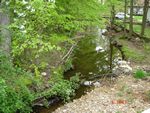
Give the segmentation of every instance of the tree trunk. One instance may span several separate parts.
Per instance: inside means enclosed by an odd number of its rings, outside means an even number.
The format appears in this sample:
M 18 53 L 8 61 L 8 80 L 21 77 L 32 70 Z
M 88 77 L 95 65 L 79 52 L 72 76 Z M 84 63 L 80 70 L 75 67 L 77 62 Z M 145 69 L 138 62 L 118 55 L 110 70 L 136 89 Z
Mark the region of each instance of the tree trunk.
M 113 3 L 111 6 L 111 27 L 114 25 L 115 21 L 115 7 Z
M 148 8 L 149 4 L 149 0 L 145 0 L 144 2 L 143 15 L 142 23 L 141 30 L 141 37 L 145 36 L 144 35 L 145 28 L 147 17 Z
M 11 40 L 10 32 L 8 28 L 8 26 L 10 23 L 10 18 L 8 14 L 8 12 L 2 10 L 0 13 L 0 50 L 2 50 L 2 52 L 7 53 L 5 54 L 10 55 Z M 0 9 L 2 9 L 2 5 L 0 3 Z
M 109 40 L 110 52 L 110 56 L 109 63 L 110 69 L 110 73 L 112 73 L 112 69 L 113 57 L 113 47 L 112 40 L 114 37 L 112 35 L 110 38 L 109 36 Z
M 129 34 L 129 39 L 132 38 L 133 30 L 133 0 L 130 0 L 130 22 L 129 31 L 130 29 Z
M 125 0 L 124 11 L 124 34 L 126 37 L 126 20 L 127 8 L 127 0 Z

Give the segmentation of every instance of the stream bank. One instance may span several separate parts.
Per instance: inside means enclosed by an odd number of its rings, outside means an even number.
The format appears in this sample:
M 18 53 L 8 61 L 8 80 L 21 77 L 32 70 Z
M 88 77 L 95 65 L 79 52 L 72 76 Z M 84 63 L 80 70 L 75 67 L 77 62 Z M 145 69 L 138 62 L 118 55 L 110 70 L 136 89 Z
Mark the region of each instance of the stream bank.
M 144 88 L 148 85 L 147 81 L 138 82 L 133 78 L 132 74 L 128 74 L 120 73 L 120 75 L 118 74 L 119 78 L 111 78 L 108 80 L 107 78 L 99 79 L 96 78 L 96 81 L 100 81 L 101 85 L 97 88 L 91 87 L 90 88 L 85 86 L 80 88 L 76 93 L 77 94 L 73 101 L 73 102 L 64 105 L 60 103 L 52 105 L 49 109 L 41 109 L 39 113 L 50 113 L 54 111 L 54 113 L 60 113 L 64 112 L 69 113 L 79 113 L 79 112 L 83 113 L 91 111 L 90 113 L 98 113 L 103 111 L 100 111 L 101 107 L 104 108 L 110 109 L 109 105 L 110 106 L 112 106 L 112 101 L 115 100 L 114 96 L 116 95 L 121 95 L 119 94 L 115 92 L 119 92 L 123 87 L 123 90 L 126 90 L 126 88 L 124 89 L 124 86 L 125 88 L 127 83 L 127 87 L 131 87 L 128 89 L 133 89 L 130 85 L 134 87 L 134 85 L 137 85 L 137 88 L 142 86 L 145 85 L 144 86 L 141 90 L 143 91 L 141 92 L 136 92 L 141 94 L 143 99 L 141 103 L 140 99 L 136 96 L 138 95 L 136 93 L 134 97 L 134 93 L 128 97 L 129 99 L 127 100 L 130 100 L 130 96 L 131 96 L 131 100 L 135 98 L 137 98 L 134 100 L 138 102 L 136 103 L 123 105 L 122 107 L 116 107 L 111 109 L 116 109 L 114 113 L 119 112 L 121 108 L 125 110 L 122 112 L 129 113 L 124 111 L 126 110 L 131 107 L 131 111 L 133 111 L 131 113 L 135 113 L 133 112 L 134 108 L 133 105 L 136 105 L 137 107 L 138 108 L 134 111 L 141 111 L 147 108 L 148 108 L 149 104 L 148 102 L 145 102 L 146 98 L 142 96 L 146 92 Z M 77 48 L 75 52 L 74 61 L 73 59 L 74 68 L 71 70 L 65 73 L 65 77 L 67 78 L 71 77 L 72 74 L 80 72 L 82 76 L 80 76 L 84 81 L 88 80 L 92 77 L 94 77 L 97 75 L 101 75 L 109 72 L 109 50 L 107 51 L 103 50 L 101 46 L 102 45 L 98 45 L 98 40 L 96 39 L 104 39 L 102 38 L 96 38 L 98 36 L 102 36 L 100 35 L 96 35 L 94 39 L 92 35 L 92 37 L 85 38 L 79 42 L 79 46 Z M 134 58 L 131 62 L 132 67 L 135 69 L 139 66 L 136 62 L 134 65 Z M 115 86 L 120 87 L 118 81 L 122 80 L 121 84 L 122 88 L 118 89 L 114 88 Z M 136 46 L 132 46 L 134 45 L 132 44 L 128 46 L 132 48 L 132 49 L 136 49 Z M 120 54 L 113 54 L 114 58 L 121 56 Z M 95 107 L 92 106 L 96 106 L 96 105 L 92 103 L 99 103 L 95 109 Z M 124 95 L 124 99 L 126 94 L 128 94 L 128 90 L 125 94 L 120 94 Z M 92 92 L 96 93 L 97 96 L 91 96 L 94 95 Z M 85 109 L 83 108 L 88 107 L 88 106 L 85 105 L 89 104 L 89 108 Z M 144 84 L 140 86 L 138 86 L 137 83 L 142 84 Z M 127 41 L 123 42 L 123 46 L 124 44 L 129 41 Z M 105 96 L 107 102 L 105 102 L 104 98 Z M 103 92 L 103 88 L 105 90 L 106 87 L 106 91 Z M 120 96 L 115 97 L 118 98 L 116 99 L 120 98 Z M 81 106 L 77 106 L 81 104 L 79 103 L 83 104 Z M 103 107 L 101 104 L 103 105 L 103 103 L 105 103 Z M 100 108 L 96 108 L 99 106 L 101 106 Z M 89 95 L 90 96 L 86 96 L 85 94 Z M 91 102 L 90 103 L 86 102 L 87 101 Z M 108 110 L 108 111 L 108 113 L 111 112 Z M 108 39 L 106 42 L 108 43 Z M 106 48 L 109 45 L 106 46 L 105 44 Z M 92 109 L 94 110 L 90 110 L 90 108 Z M 103 110 L 106 111 L 105 109 L 102 109 Z M 111 93 L 114 92 L 114 94 Z M 117 80 L 118 82 L 115 81 Z M 128 84 L 129 81 L 129 86 Z M 82 108 L 80 109 L 77 108 Z
M 77 73 L 80 73 L 80 77 L 81 83 L 80 87 L 75 93 L 77 94 L 71 99 L 76 99 L 82 97 L 80 96 L 87 94 L 85 93 L 90 91 L 95 87 L 92 85 L 96 85 L 98 86 L 102 84 L 94 78 L 95 76 L 101 76 L 103 79 L 103 75 L 110 73 L 110 69 L 109 64 L 110 66 L 109 56 L 110 52 L 109 43 L 109 39 L 102 34 L 102 33 L 106 31 L 98 28 L 95 28 L 90 35 L 87 35 L 79 41 L 77 46 L 73 54 L 74 54 L 73 59 L 73 68 L 70 70 L 64 73 L 64 78 L 67 79 L 68 79 Z M 62 102 L 53 101 L 53 99 L 50 99 L 50 101 L 52 100 L 54 104 L 51 104 L 48 110 L 50 112 L 62 105 L 63 105 Z M 42 113 L 46 112 L 43 107 L 35 107 L 35 111 L 38 112 Z M 91 78 L 93 78 L 92 80 L 91 82 Z
M 149 108 L 150 108 L 150 101 L 147 100 L 146 93 L 149 89 L 150 91 L 150 87 L 148 87 L 146 86 L 150 86 L 150 82 L 145 81 L 141 80 L 137 80 L 130 75 L 131 76 L 123 75 L 119 77 L 118 76 L 117 81 L 116 81 L 112 84 L 107 85 L 96 88 L 90 92 L 83 96 L 79 99 L 75 100 L 72 102 L 68 103 L 57 109 L 52 113 L 139 113 Z M 146 90 L 145 87 L 147 87 L 148 88 Z M 123 101 L 124 102 L 119 102 L 119 101 Z M 51 113 L 49 112 L 44 112 L 47 113 Z
M 105 80 L 104 83 L 106 84 L 103 84 L 99 87 L 93 88 L 95 89 L 90 92 L 89 92 L 85 95 L 84 95 L 79 99 L 77 99 L 72 102 L 68 103 L 57 109 L 52 113 L 141 113 L 141 112 L 150 108 L 150 95 L 148 95 L 150 91 L 150 76 L 146 79 L 138 79 L 134 78 L 134 73 L 130 73 L 132 74 L 126 75 L 128 74 L 119 74 L 121 75 L 116 78 L 111 80 Z M 126 50 L 125 52 L 131 64 L 130 64 L 133 69 L 133 72 L 134 72 L 138 69 L 144 70 L 148 72 L 150 71 L 150 62 L 149 58 L 150 52 L 148 48 L 145 49 L 145 43 L 142 43 L 142 47 L 141 45 L 141 41 L 140 43 L 136 43 L 128 41 L 123 39 L 119 41 L 126 47 L 130 48 L 130 51 L 134 51 L 134 55 L 132 57 Z M 144 59 L 141 59 L 141 55 L 144 56 Z M 146 45 L 148 44 L 147 42 Z M 49 113 L 51 112 L 46 112 Z

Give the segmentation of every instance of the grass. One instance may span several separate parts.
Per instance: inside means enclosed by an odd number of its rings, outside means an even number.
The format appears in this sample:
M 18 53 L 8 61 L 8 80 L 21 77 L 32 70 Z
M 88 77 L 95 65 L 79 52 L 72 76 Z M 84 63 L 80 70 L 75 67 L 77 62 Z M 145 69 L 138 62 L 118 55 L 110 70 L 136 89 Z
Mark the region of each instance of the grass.
M 139 25 L 135 25 L 133 26 L 134 32 L 135 32 L 139 34 L 141 33 L 141 26 Z M 145 30 L 145 37 L 150 38 L 150 27 L 146 27 Z
M 142 79 L 146 77 L 149 77 L 150 75 L 150 73 L 144 71 L 140 69 L 138 71 L 137 69 L 134 75 L 134 77 L 138 79 Z
M 134 16 L 133 19 L 134 21 L 138 22 L 142 22 L 142 16 Z
M 123 47 L 123 51 L 124 51 L 127 58 L 138 61 L 143 61 L 145 57 L 144 55 L 137 51 L 133 50 L 133 49 L 126 46 Z
M 142 70 L 137 70 L 134 76 L 134 77 L 138 79 L 142 79 L 146 77 L 146 72 L 145 72 Z
M 137 33 L 138 34 L 142 33 L 141 32 L 141 25 L 133 25 L 133 31 Z M 150 38 L 150 27 L 149 26 L 145 28 L 145 32 L 144 36 L 148 38 Z M 127 29 L 129 29 L 129 25 L 127 25 Z

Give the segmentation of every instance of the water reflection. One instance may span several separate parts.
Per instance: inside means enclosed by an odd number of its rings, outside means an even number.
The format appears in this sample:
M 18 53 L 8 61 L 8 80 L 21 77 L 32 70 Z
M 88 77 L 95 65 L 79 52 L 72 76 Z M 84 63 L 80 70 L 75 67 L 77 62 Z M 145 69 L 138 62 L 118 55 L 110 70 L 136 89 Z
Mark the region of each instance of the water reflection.
M 109 42 L 108 38 L 107 38 L 101 33 L 105 31 L 106 30 L 98 29 L 97 28 L 97 33 L 93 35 L 88 35 L 79 42 L 78 45 L 77 49 L 75 50 L 74 61 L 73 59 L 74 69 L 77 71 L 75 72 L 80 72 L 83 76 L 83 77 L 87 79 L 93 75 L 98 75 L 102 73 L 105 73 L 109 71 L 109 60 L 108 62 L 109 56 Z

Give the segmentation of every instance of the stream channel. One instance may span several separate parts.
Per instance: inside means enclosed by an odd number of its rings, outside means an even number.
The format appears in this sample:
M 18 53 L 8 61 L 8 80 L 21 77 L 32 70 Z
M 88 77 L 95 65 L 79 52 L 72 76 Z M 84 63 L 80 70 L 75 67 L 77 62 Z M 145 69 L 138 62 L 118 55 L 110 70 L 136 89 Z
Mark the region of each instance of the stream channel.
M 75 75 L 75 73 L 81 73 L 80 77 L 82 80 L 89 81 L 93 78 L 98 75 L 99 76 L 109 73 L 110 73 L 110 45 L 109 38 L 103 35 L 103 34 L 106 30 L 97 28 L 97 29 L 92 30 L 92 32 L 88 35 L 87 35 L 79 41 L 74 52 L 73 63 L 74 68 L 70 70 L 65 73 L 65 77 L 68 78 L 72 76 L 70 75 Z M 35 113 L 50 113 L 52 112 L 59 107 L 63 105 L 63 102 L 59 101 L 58 102 L 54 102 L 53 104 L 48 107 L 50 108 L 45 108 L 41 107 L 40 109 L 38 106 L 38 110 L 35 111 Z M 90 90 L 94 88 L 94 87 L 83 85 L 85 83 L 83 82 L 80 87 L 76 92 L 76 94 L 74 98 L 71 100 L 79 98 L 83 95 L 90 91 Z M 119 54 L 113 51 L 113 57 L 115 58 Z

